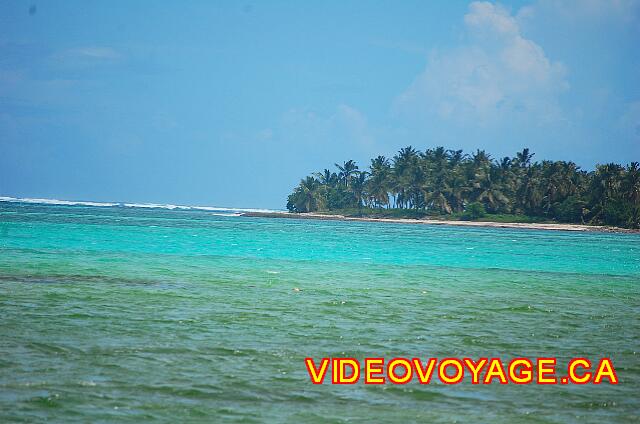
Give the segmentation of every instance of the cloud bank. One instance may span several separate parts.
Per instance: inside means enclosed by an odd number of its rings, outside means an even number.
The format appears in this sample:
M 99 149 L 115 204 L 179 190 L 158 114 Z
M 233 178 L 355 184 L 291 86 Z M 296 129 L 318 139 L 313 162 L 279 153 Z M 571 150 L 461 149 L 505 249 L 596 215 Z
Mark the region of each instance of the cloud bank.
M 547 57 L 542 47 L 523 35 L 517 19 L 505 7 L 487 2 L 473 2 L 464 18 L 464 30 L 467 41 L 463 46 L 441 53 L 435 52 L 431 54 L 425 69 L 396 101 L 396 108 L 402 113 L 416 114 L 418 118 L 435 118 L 460 124 L 494 125 L 507 120 L 511 121 L 525 119 L 540 124 L 563 120 L 563 113 L 558 101 L 558 96 L 569 87 L 564 65 Z

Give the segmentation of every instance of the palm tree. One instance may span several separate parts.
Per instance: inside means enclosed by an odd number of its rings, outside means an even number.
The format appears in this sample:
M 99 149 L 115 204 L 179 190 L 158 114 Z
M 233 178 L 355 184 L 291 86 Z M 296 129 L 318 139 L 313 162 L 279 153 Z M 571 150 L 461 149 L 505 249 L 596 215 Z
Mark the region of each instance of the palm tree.
M 640 164 L 637 162 L 633 162 L 628 165 L 626 170 L 625 177 L 622 184 L 622 188 L 624 192 L 625 197 L 630 201 L 632 205 L 637 207 L 640 206 Z
M 610 163 L 605 165 L 597 165 L 593 180 L 593 187 L 604 205 L 609 202 L 617 193 L 620 187 L 621 180 L 621 176 L 623 172 L 623 168 L 619 165 L 614 163 Z
M 370 177 L 366 188 L 373 201 L 375 206 L 378 207 L 389 204 L 389 193 L 391 170 L 389 160 L 383 156 L 379 156 L 371 160 L 370 173 Z
M 449 190 L 448 194 L 449 202 L 454 212 L 461 212 L 465 209 L 465 204 L 468 203 L 470 188 L 467 180 L 461 172 L 454 171 L 449 181 Z
M 344 184 L 345 187 L 348 187 L 350 184 L 352 176 L 357 174 L 358 167 L 353 159 L 348 161 L 344 162 L 342 166 L 338 164 L 334 164 L 339 170 L 338 176 L 340 181 Z
M 605 212 L 609 204 L 616 198 L 621 185 L 624 168 L 617 164 L 613 163 L 603 165 L 597 165 L 596 170 L 592 176 L 590 185 L 591 205 L 591 210 L 592 216 L 590 222 L 595 223 L 606 222 Z
M 362 202 L 364 195 L 366 182 L 368 173 L 366 171 L 362 171 L 357 173 L 355 177 L 352 179 L 350 188 L 355 197 L 357 204 L 359 210 L 362 206 Z
M 447 197 L 453 211 L 458 212 L 463 212 L 465 205 L 465 200 L 470 190 L 469 189 L 468 182 L 465 177 L 463 168 L 468 156 L 464 154 L 462 150 L 448 150 L 447 179 L 448 192 Z
M 388 159 L 384 156 L 381 155 L 371 160 L 370 170 L 371 168 L 371 175 L 374 175 L 378 173 L 387 173 L 390 169 L 390 164 Z
M 423 190 L 426 206 L 441 213 L 451 213 L 453 210 L 449 200 L 450 194 L 449 178 L 450 180 L 449 157 L 449 152 L 442 147 L 438 147 L 435 149 L 426 151 L 423 156 L 424 168 L 427 176 Z
M 544 192 L 544 196 L 543 198 L 545 213 L 549 214 L 552 206 L 557 200 L 560 195 L 563 184 L 561 166 L 559 162 L 543 161 L 542 164 L 543 179 L 542 183 Z
M 478 180 L 479 188 L 476 200 L 485 204 L 488 211 L 497 212 L 507 210 L 510 203 L 509 199 L 503 192 L 503 188 L 500 183 L 500 169 L 495 166 L 489 168 L 487 173 L 482 179 Z
M 318 181 L 314 178 L 309 176 L 302 180 L 301 179 L 300 188 L 303 195 L 304 203 L 304 207 L 307 212 L 311 212 L 317 210 L 317 200 Z
M 331 187 L 335 187 L 337 185 L 338 181 L 338 177 L 336 173 L 332 172 L 328 169 L 324 169 L 324 171 L 322 172 L 315 173 L 315 175 L 318 179 L 320 183 L 320 184 Z
M 518 166 L 522 168 L 527 168 L 531 165 L 531 160 L 535 154 L 530 152 L 529 148 L 524 148 L 522 152 L 516 153 L 516 157 L 514 161 L 514 163 Z
M 445 215 L 455 212 L 462 212 L 472 202 L 480 202 L 490 214 L 508 212 L 532 216 L 544 216 L 565 221 L 599 223 L 636 227 L 640 227 L 640 163 L 633 162 L 625 167 L 612 163 L 599 166 L 592 172 L 583 171 L 574 162 L 560 161 L 531 162 L 534 155 L 526 148 L 514 156 L 493 161 L 488 153 L 479 149 L 469 157 L 460 150 L 447 150 L 441 146 L 421 152 L 409 146 L 401 149 L 391 160 L 382 155 L 372 159 L 368 172 L 360 172 L 356 163 L 351 160 L 336 165 L 338 173 L 327 169 L 303 179 L 288 198 L 287 208 L 295 212 L 305 212 L 317 210 L 336 210 L 367 206 L 423 210 Z
M 398 155 L 394 156 L 393 161 L 394 176 L 393 181 L 393 190 L 395 193 L 395 198 L 400 208 L 407 206 L 411 207 L 413 201 L 415 203 L 414 193 L 421 189 L 417 182 L 421 179 L 417 169 L 418 165 L 419 153 L 411 146 L 408 147 L 400 149 Z

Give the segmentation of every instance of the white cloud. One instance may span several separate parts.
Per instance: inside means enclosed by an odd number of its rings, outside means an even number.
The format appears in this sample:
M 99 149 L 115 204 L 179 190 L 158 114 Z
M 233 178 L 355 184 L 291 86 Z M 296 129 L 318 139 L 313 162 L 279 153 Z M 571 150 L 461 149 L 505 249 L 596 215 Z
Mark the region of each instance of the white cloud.
M 496 124 L 506 120 L 523 119 L 540 125 L 564 119 L 558 100 L 558 95 L 568 88 L 563 63 L 551 61 L 540 46 L 523 35 L 517 19 L 501 6 L 486 2 L 473 2 L 464 18 L 466 36 L 469 41 L 465 46 L 444 52 L 435 52 L 430 55 L 426 68 L 397 100 L 397 108 L 404 112 L 418 113 L 421 118 L 433 117 L 452 120 L 458 123 L 470 123 L 484 125 Z
M 324 139 L 326 143 L 336 141 L 343 144 L 347 142 L 360 149 L 368 151 L 374 146 L 375 141 L 366 116 L 356 108 L 345 104 L 339 104 L 331 114 L 322 114 L 306 109 L 291 109 L 284 114 L 283 124 L 284 132 L 293 131 L 303 134 L 306 140 L 313 140 Z
M 59 64 L 75 66 L 83 66 L 112 63 L 118 61 L 123 58 L 122 54 L 113 48 L 102 46 L 83 46 L 85 47 L 72 48 L 55 53 L 51 58 L 55 64 Z
M 83 48 L 71 49 L 66 52 L 67 55 L 87 57 L 87 58 L 104 59 L 116 59 L 120 58 L 120 54 L 112 48 L 106 47 L 81 47 Z
M 342 104 L 338 106 L 338 110 L 334 118 L 338 123 L 344 127 L 352 139 L 364 147 L 369 148 L 374 144 L 374 140 L 370 131 L 366 116 L 358 110 L 350 106 Z
M 469 13 L 464 18 L 465 23 L 469 28 L 483 31 L 488 30 L 495 31 L 502 34 L 513 36 L 519 34 L 519 28 L 514 18 L 510 16 L 507 10 L 501 7 L 488 2 L 475 2 L 469 5 Z

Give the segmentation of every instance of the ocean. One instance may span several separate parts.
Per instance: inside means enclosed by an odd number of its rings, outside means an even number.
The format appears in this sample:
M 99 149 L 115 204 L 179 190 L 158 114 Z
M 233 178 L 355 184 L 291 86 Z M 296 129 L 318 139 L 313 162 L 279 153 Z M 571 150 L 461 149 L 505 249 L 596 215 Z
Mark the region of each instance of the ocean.
M 82 202 L 21 201 L 7 198 L 0 202 L 0 422 L 374 422 L 608 423 L 640 421 L 640 234 L 525 230 L 243 217 L 235 209 Z M 385 357 L 472 357 L 557 357 L 561 365 L 573 357 L 612 358 L 620 384 L 580 385 L 445 385 L 436 381 L 428 385 L 312 385 L 305 367 L 304 357 Z

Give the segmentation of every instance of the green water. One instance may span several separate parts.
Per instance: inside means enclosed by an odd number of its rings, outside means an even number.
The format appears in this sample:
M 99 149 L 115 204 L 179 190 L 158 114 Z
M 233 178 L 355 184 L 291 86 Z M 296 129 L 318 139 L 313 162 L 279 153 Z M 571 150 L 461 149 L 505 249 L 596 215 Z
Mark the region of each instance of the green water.
M 141 422 L 441 422 L 638 422 L 640 413 L 640 235 L 534 231 L 216 216 L 203 211 L 105 207 L 57 206 L 0 202 L 0 422 Z M 507 360 L 517 356 L 557 356 L 561 365 L 574 356 L 611 357 L 620 379 L 620 385 L 492 386 L 461 384 L 354 386 L 311 385 L 302 359 L 307 356 L 397 357 L 497 356 Z

